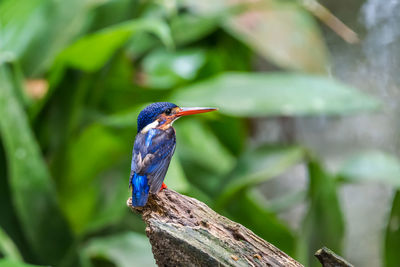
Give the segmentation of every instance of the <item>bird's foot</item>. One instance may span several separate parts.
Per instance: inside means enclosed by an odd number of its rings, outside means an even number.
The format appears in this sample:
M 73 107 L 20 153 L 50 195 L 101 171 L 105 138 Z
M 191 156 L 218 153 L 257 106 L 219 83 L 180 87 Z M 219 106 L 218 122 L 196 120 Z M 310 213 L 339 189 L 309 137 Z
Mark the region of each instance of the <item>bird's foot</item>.
M 161 191 L 166 188 L 167 188 L 167 187 L 163 181 L 160 191 Z

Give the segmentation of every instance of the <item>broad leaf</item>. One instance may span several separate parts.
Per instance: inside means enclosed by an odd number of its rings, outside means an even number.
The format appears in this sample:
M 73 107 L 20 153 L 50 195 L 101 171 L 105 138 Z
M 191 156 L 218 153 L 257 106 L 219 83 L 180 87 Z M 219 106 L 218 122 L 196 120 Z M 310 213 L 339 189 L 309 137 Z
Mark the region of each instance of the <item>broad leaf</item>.
M 219 181 L 216 176 L 225 174 L 231 170 L 235 162 L 234 158 L 224 146 L 220 143 L 218 139 L 205 124 L 198 121 L 193 117 L 189 118 L 183 118 L 175 123 L 177 139 L 177 151 L 176 153 L 180 158 L 188 177 L 192 183 L 199 187 L 199 189 L 206 191 L 213 189 L 215 189 Z
M 114 168 L 101 174 L 96 177 L 96 183 L 99 185 L 95 187 L 98 192 L 98 195 L 92 193 L 88 202 L 94 199 L 96 204 L 95 207 L 91 207 L 89 212 L 91 215 L 84 223 L 81 227 L 84 228 L 85 234 L 89 234 L 100 231 L 109 227 L 112 227 L 124 220 L 124 218 L 129 212 L 124 204 L 128 198 L 130 194 L 128 182 L 129 178 L 129 169 L 130 163 L 127 158 L 126 160 L 122 160 L 120 164 L 116 164 Z
M 315 252 L 322 247 L 325 246 L 331 249 L 336 253 L 340 254 L 341 252 L 344 233 L 344 223 L 340 205 L 337 194 L 336 180 L 323 169 L 318 162 L 313 161 L 308 164 L 309 180 L 309 208 L 307 213 L 303 222 L 302 241 L 306 243 L 303 246 L 304 252 L 307 256 L 305 260 L 306 262 L 305 266 L 320 266 L 314 255 Z
M 13 59 L 18 58 L 23 53 L 37 33 L 40 31 L 40 27 L 43 26 L 44 20 L 41 16 L 43 13 L 44 1 L 38 0 L 27 1 L 10 0 L 6 0 L 0 2 L 0 32 L 1 36 L 0 49 L 0 54 L 9 53 L 9 56 Z
M 21 261 L 17 261 L 13 259 L 5 258 L 4 259 L 0 259 L 0 267 L 39 267 L 38 265 L 34 265 L 25 263 Z
M 323 41 L 322 37 L 315 21 L 311 15 L 298 5 L 280 1 L 267 1 L 262 4 L 250 5 L 245 8 L 245 11 L 233 16 L 227 20 L 224 28 L 234 36 L 241 40 L 263 57 L 281 67 L 289 69 L 300 70 L 317 73 L 321 73 L 326 72 L 327 50 Z
M 18 248 L 23 255 L 23 257 L 29 258 L 32 254 L 32 250 L 30 247 L 22 230 L 21 224 L 19 223 L 16 209 L 14 204 L 12 200 L 13 199 L 11 189 L 9 184 L 10 182 L 8 178 L 6 157 L 4 148 L 2 143 L 0 141 L 0 226 Z
M 212 106 L 220 108 L 220 112 L 229 115 L 244 117 L 275 115 L 295 116 L 302 115 L 339 115 L 374 110 L 379 107 L 379 101 L 328 77 L 295 73 L 275 72 L 277 73 L 227 73 L 181 89 L 172 96 L 172 100 L 183 105 L 192 106 Z
M 219 22 L 219 18 L 217 17 L 198 16 L 191 14 L 184 14 L 173 17 L 171 21 L 171 30 L 174 41 L 179 45 L 183 45 L 189 43 L 197 41 L 216 30 Z M 190 29 L 190 31 L 187 30 Z
M 234 157 L 220 144 L 218 140 L 208 127 L 203 123 L 192 118 L 183 118 L 174 124 L 177 134 L 177 150 L 184 159 L 191 159 L 195 161 L 204 168 L 207 168 L 219 174 L 223 174 L 231 169 L 234 163 Z
M 66 221 L 61 212 L 58 205 L 55 189 L 37 143 L 29 127 L 26 115 L 16 97 L 11 83 L 12 77 L 6 66 L 0 64 L 0 115 L 2 119 L 0 121 L 0 132 L 5 149 L 8 161 L 9 177 L 13 200 L 20 222 L 29 242 L 33 249 L 37 254 L 41 262 L 57 264 L 67 252 L 70 252 L 70 247 L 74 240 Z M 59 245 L 54 246 L 55 242 Z
M 9 237 L 5 231 L 1 228 L 0 229 L 0 250 L 1 254 L 10 259 L 17 260 L 22 260 L 22 256 L 13 242 Z
M 125 155 L 130 155 L 130 149 L 129 144 L 125 144 L 110 130 L 105 127 L 94 124 L 83 130 L 81 134 L 69 145 L 66 162 L 67 167 L 61 182 L 60 200 L 64 203 L 63 208 L 75 232 L 80 233 L 84 230 L 86 225 L 91 219 L 99 201 L 99 194 L 100 183 L 98 175 L 109 168 Z M 129 174 L 129 165 L 128 163 L 126 173 Z M 125 183 L 128 184 L 128 176 Z
M 20 60 L 24 73 L 31 75 L 41 75 L 53 62 L 55 56 L 73 40 L 77 36 L 86 30 L 92 18 L 91 12 L 97 7 L 111 0 L 98 1 L 84 0 L 76 0 L 53 2 L 55 1 L 39 0 L 26 1 L 22 0 L 7 0 L 1 1 L 0 12 L 0 33 L 2 37 L 2 41 L 0 45 L 0 50 L 8 51 L 2 55 L 9 55 Z
M 126 267 L 156 266 L 151 250 L 150 244 L 147 238 L 143 235 L 131 232 L 120 234 L 107 237 L 97 238 L 90 241 L 85 248 L 83 252 L 86 257 L 104 259 L 114 264 L 115 266 Z
M 189 188 L 189 184 L 186 177 L 182 167 L 179 159 L 177 155 L 175 155 L 172 159 L 169 166 L 165 179 L 165 182 L 169 188 L 181 192 L 186 192 Z
M 140 106 L 135 106 L 131 108 L 118 112 L 112 114 L 107 116 L 102 116 L 98 118 L 97 119 L 98 122 L 104 125 L 117 128 L 135 128 L 137 123 L 137 117 L 140 112 L 146 105 L 138 105 Z
M 248 124 L 245 120 L 227 116 L 218 116 L 221 117 L 217 120 L 210 120 L 209 123 L 213 131 L 219 139 L 221 143 L 235 155 L 237 156 L 241 154 L 245 148 L 249 130 L 248 128 L 250 128 Z
M 296 147 L 263 147 L 255 150 L 247 151 L 239 160 L 236 167 L 232 173 L 230 173 L 226 179 L 222 181 L 219 189 L 223 191 L 219 195 L 216 206 L 219 210 L 243 191 L 243 190 L 277 176 L 303 159 L 304 155 L 303 149 Z
M 222 0 L 218 1 L 208 0 L 199 1 L 191 0 L 184 1 L 193 12 L 207 17 L 219 15 L 221 26 L 228 32 L 238 39 L 242 41 L 263 57 L 268 60 L 283 68 L 321 73 L 326 71 L 327 55 L 327 50 L 324 43 L 317 24 L 311 15 L 299 5 L 291 1 L 278 1 L 274 0 L 264 1 L 252 1 L 242 0 L 236 1 Z
M 346 161 L 339 172 L 339 176 L 346 181 L 353 182 L 359 182 L 372 180 L 389 184 L 394 186 L 400 189 L 400 164 L 399 160 L 395 157 L 391 155 L 378 151 L 368 151 L 370 152 L 361 153 L 353 157 Z
M 205 55 L 204 51 L 198 49 L 182 50 L 179 52 L 169 52 L 163 49 L 159 49 L 154 51 L 144 58 L 143 63 L 143 85 L 154 88 L 165 89 L 177 86 L 185 82 L 195 79 L 199 70 L 205 64 Z
M 400 191 L 397 191 L 394 198 L 392 206 L 391 214 L 387 225 L 385 242 L 384 255 L 385 267 L 396 267 L 399 265 L 400 259 L 399 249 L 400 245 Z
M 121 47 L 134 33 L 146 31 L 156 34 L 164 43 L 166 45 L 170 47 L 172 46 L 172 42 L 169 29 L 164 22 L 155 20 L 136 20 L 123 23 L 113 26 L 107 28 L 90 35 L 85 36 L 74 43 L 64 50 L 60 55 L 58 59 L 59 61 L 64 62 L 68 65 L 87 71 L 95 71 L 99 69 L 107 62 L 117 49 Z

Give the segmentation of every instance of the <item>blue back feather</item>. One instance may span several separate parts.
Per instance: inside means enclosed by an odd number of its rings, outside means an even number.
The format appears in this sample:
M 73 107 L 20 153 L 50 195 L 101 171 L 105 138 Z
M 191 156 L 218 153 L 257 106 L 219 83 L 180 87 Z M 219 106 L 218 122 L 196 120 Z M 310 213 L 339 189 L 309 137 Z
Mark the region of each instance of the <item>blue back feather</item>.
M 131 182 L 132 190 L 132 206 L 137 207 L 144 207 L 147 202 L 149 190 L 150 188 L 148 184 L 148 180 L 146 175 L 139 175 L 135 173 L 132 178 Z

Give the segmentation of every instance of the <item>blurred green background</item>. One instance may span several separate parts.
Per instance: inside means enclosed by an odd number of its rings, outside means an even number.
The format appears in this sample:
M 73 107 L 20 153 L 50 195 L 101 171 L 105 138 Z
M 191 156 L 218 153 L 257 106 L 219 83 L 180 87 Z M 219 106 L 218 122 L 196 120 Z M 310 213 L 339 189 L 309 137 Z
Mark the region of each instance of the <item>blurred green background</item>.
M 136 132 L 136 118 L 140 110 L 151 102 L 168 101 L 184 106 L 211 106 L 220 108 L 219 112 L 182 119 L 174 124 L 177 131 L 177 149 L 165 181 L 170 188 L 203 201 L 218 212 L 242 224 L 307 266 L 319 266 L 312 254 L 322 246 L 326 246 L 359 266 L 400 266 L 400 197 L 400 164 L 397 158 L 398 134 L 396 91 L 399 85 L 397 64 L 400 32 L 392 32 L 399 20 L 400 2 L 396 0 L 383 11 L 377 1 L 322 1 L 361 34 L 361 45 L 356 35 L 324 6 L 313 0 L 210 1 L 178 0 L 141 1 L 136 0 L 0 0 L 0 266 L 155 266 L 141 217 L 130 212 L 125 203 L 129 195 L 128 184 L 132 146 Z M 363 239 L 353 233 L 373 220 L 379 217 L 381 225 Z M 354 219 L 351 203 L 361 202 L 355 210 L 366 209 L 371 200 L 383 204 L 367 211 Z M 369 191 L 365 194 L 363 184 L 385 189 L 384 202 Z M 383 25 L 395 39 L 387 43 L 381 34 Z M 350 245 L 369 243 L 373 245 L 354 248 Z M 383 51 L 385 44 L 398 44 Z M 378 92 L 372 88 L 385 88 Z M 372 260 L 364 255 L 374 255 Z

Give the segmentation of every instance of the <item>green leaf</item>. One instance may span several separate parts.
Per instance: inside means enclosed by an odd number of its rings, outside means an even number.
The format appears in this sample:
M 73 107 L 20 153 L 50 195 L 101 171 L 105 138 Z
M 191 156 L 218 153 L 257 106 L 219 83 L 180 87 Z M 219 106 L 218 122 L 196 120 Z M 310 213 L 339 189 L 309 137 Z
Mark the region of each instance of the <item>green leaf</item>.
M 193 0 L 184 0 L 186 1 L 182 1 L 186 6 L 189 10 L 197 14 L 208 15 L 225 14 L 229 14 L 229 10 L 232 5 L 237 3 L 238 2 L 233 2 L 229 0 L 222 0 L 218 1 L 208 0 L 199 1 Z
M 101 258 L 112 262 L 116 266 L 125 267 L 156 266 L 151 250 L 150 244 L 147 238 L 143 235 L 131 232 L 128 232 L 112 236 L 92 239 L 84 249 L 84 255 L 91 258 Z
M 0 140 L 0 215 L 0 226 L 22 253 L 24 258 L 32 258 L 32 251 L 23 232 L 20 224 L 18 220 L 17 212 L 14 204 L 12 200 L 12 194 L 11 189 L 9 183 L 7 168 L 7 164 L 5 152 L 2 142 Z
M 18 0 L 1 1 L 0 14 L 1 21 L 0 26 L 0 33 L 2 37 L 2 42 L 0 50 L 4 49 L 13 54 L 15 58 L 19 59 L 25 74 L 37 76 L 42 74 L 52 64 L 55 57 L 67 44 L 87 29 L 92 19 L 92 12 L 97 6 L 105 3 L 110 0 L 101 1 L 81 0 L 71 0 L 67 2 L 62 1 L 56 2 L 52 1 L 34 0 L 30 1 Z
M 181 84 L 188 81 L 195 79 L 200 68 L 204 65 L 206 57 L 204 51 L 197 49 L 183 50 L 176 52 L 169 52 L 163 49 L 159 49 L 151 53 L 143 59 L 144 82 L 144 86 L 162 89 L 167 89 Z
M 52 65 L 56 57 L 69 43 L 77 38 L 81 34 L 87 30 L 90 25 L 92 16 L 90 13 L 96 4 L 88 5 L 89 0 L 72 0 L 65 2 L 41 1 L 44 5 L 36 20 L 31 23 L 38 24 L 37 29 L 34 33 L 34 38 L 25 51 L 21 59 L 21 63 L 25 73 L 31 76 L 36 76 L 43 75 Z M 24 27 L 28 28 L 32 27 L 27 23 Z
M 59 262 L 70 248 L 74 240 L 67 223 L 58 207 L 56 192 L 45 163 L 41 155 L 41 152 L 29 126 L 26 115 L 21 105 L 17 100 L 11 81 L 12 79 L 11 74 L 5 65 L 0 65 L 0 115 L 2 118 L 0 121 L 0 131 L 6 154 L 8 160 L 9 178 L 13 201 L 21 224 L 30 244 L 40 260 L 42 262 L 55 264 Z
M 177 156 L 173 156 L 171 161 L 166 175 L 165 180 L 164 180 L 168 187 L 174 190 L 181 192 L 186 192 L 189 188 L 189 184 L 186 177 L 181 164 Z
M 211 120 L 208 122 L 216 136 L 219 138 L 220 142 L 236 156 L 240 155 L 245 148 L 248 135 L 249 127 L 248 123 L 244 119 L 240 119 L 232 117 L 224 116 L 220 116 L 219 120 Z
M 204 203 L 209 206 L 212 206 L 214 201 L 210 196 L 192 184 L 191 184 L 187 191 L 186 190 L 185 195 L 196 199 Z
M 97 121 L 102 124 L 107 126 L 119 128 L 135 128 L 137 123 L 137 117 L 140 112 L 145 106 L 146 105 L 138 105 L 125 110 L 120 111 L 109 115 L 108 116 L 104 116 L 97 118 Z
M 285 171 L 290 167 L 302 160 L 304 156 L 304 149 L 297 147 L 262 147 L 255 150 L 248 151 L 240 158 L 234 171 L 230 174 L 226 180 L 222 181 L 222 190 L 216 202 L 217 209 L 220 209 L 237 196 L 243 190 L 277 176 Z
M 106 116 L 95 116 L 94 119 L 98 122 L 106 126 L 117 128 L 128 128 L 135 129 L 135 131 L 132 131 L 132 134 L 136 134 L 137 120 L 137 118 L 141 110 L 142 110 L 148 105 L 152 103 L 150 102 L 145 102 L 128 108 L 111 114 Z
M 201 70 L 200 77 L 205 77 L 209 78 L 226 71 L 251 71 L 254 67 L 254 54 L 250 49 L 240 42 L 235 40 L 231 37 L 227 35 L 217 35 L 218 39 L 216 45 L 211 49 L 207 50 L 208 57 L 206 66 Z M 235 55 L 234 57 L 231 55 Z
M 359 182 L 372 180 L 373 181 L 383 182 L 394 186 L 400 189 L 400 164 L 399 160 L 395 157 L 391 155 L 378 151 L 368 151 L 354 156 L 345 162 L 341 168 L 338 175 L 346 181 L 351 182 Z
M 187 177 L 191 184 L 191 189 L 194 185 L 200 191 L 209 194 L 216 190 L 221 179 L 225 175 L 232 169 L 235 163 L 235 159 L 229 151 L 225 148 L 207 125 L 198 120 L 194 117 L 189 118 L 183 118 L 173 125 L 176 129 L 177 141 L 176 156 L 178 156 Z M 200 116 L 204 119 L 212 114 Z
M 0 250 L 1 254 L 10 259 L 18 261 L 22 260 L 22 256 L 13 242 L 2 228 L 0 228 Z
M 393 200 L 392 208 L 391 213 L 386 230 L 384 257 L 385 267 L 397 267 L 400 261 L 399 249 L 400 245 L 400 191 L 397 191 Z
M 227 21 L 224 25 L 226 30 L 234 36 L 245 43 L 264 58 L 273 62 L 280 67 L 295 70 L 299 70 L 317 73 L 322 73 L 326 72 L 327 57 L 327 49 L 324 43 L 317 24 L 311 15 L 300 6 L 296 4 L 279 1 L 266 1 L 262 4 L 250 5 L 246 6 L 245 11 L 231 17 Z
M 229 115 L 244 117 L 275 115 L 297 116 L 302 115 L 342 115 L 359 112 L 374 110 L 379 107 L 379 101 L 327 77 L 294 73 L 275 72 L 277 73 L 227 73 L 179 90 L 172 97 L 173 101 L 182 105 L 207 106 L 214 106 L 220 108 L 220 112 Z
M 13 260 L 15 259 L 3 258 L 5 259 L 0 259 L 0 267 L 38 267 L 38 265 L 33 265 L 29 264 L 19 261 Z
M 182 161 L 194 163 L 192 170 L 201 168 L 209 171 L 215 175 L 225 174 L 232 169 L 235 161 L 234 157 L 229 152 L 219 141 L 209 128 L 205 124 L 198 121 L 193 117 L 191 118 L 184 118 L 174 124 L 177 135 L 177 153 L 182 160 Z M 214 186 L 218 181 L 213 178 L 208 182 L 212 182 Z M 189 173 L 188 177 L 192 178 Z M 205 178 L 202 182 L 206 182 Z M 213 187 L 210 183 L 209 187 Z
M 124 204 L 130 195 L 130 192 L 128 184 L 129 176 L 129 168 L 130 164 L 127 157 L 127 160 L 123 160 L 112 169 L 101 174 L 96 180 L 97 185 L 96 190 L 98 195 L 95 200 L 96 206 L 90 208 L 90 212 L 91 216 L 83 224 L 86 236 L 96 232 L 98 232 L 109 227 L 113 227 L 123 220 L 124 216 L 129 212 Z M 96 197 L 96 194 L 92 195 Z
M 216 16 L 211 17 L 203 16 L 199 16 L 191 14 L 184 14 L 173 17 L 171 21 L 171 30 L 173 38 L 176 44 L 183 45 L 197 41 L 205 37 L 217 29 L 220 19 Z M 190 31 L 187 30 L 190 29 Z
M 313 72 L 326 72 L 327 55 L 327 50 L 317 24 L 311 15 L 300 5 L 291 1 L 281 1 L 277 0 L 261 1 L 232 1 L 222 0 L 218 1 L 208 0 L 199 1 L 191 0 L 186 0 L 185 3 L 191 11 L 208 17 L 219 16 L 221 26 L 233 36 L 245 43 L 261 56 L 283 68 Z
M 303 222 L 302 240 L 307 247 L 303 247 L 304 251 L 307 256 L 305 266 L 321 266 L 315 258 L 314 253 L 320 248 L 325 246 L 331 249 L 336 253 L 341 253 L 345 226 L 344 223 L 340 205 L 337 194 L 337 189 L 336 180 L 323 169 L 318 162 L 312 161 L 308 163 L 309 181 L 309 200 L 310 202 L 308 211 Z
M 6 0 L 0 2 L 0 33 L 1 37 L 0 48 L 0 54 L 7 53 L 14 59 L 19 57 L 29 45 L 35 36 L 39 31 L 45 19 L 40 17 L 43 12 L 44 1 L 38 0 L 27 1 L 15 0 Z
M 92 124 L 82 131 L 82 133 L 69 145 L 66 162 L 67 166 L 62 180 L 60 181 L 61 185 L 60 198 L 63 204 L 62 208 L 66 214 L 75 232 L 80 233 L 84 230 L 87 224 L 91 219 L 97 206 L 99 195 L 98 196 L 100 183 L 98 175 L 102 172 L 110 168 L 122 157 L 131 149 L 111 131 L 103 126 L 96 124 Z M 129 173 L 129 168 L 126 172 Z
M 244 225 L 261 237 L 279 248 L 289 255 L 295 255 L 296 247 L 295 236 L 283 222 L 279 220 L 275 214 L 260 205 L 261 200 L 257 199 L 252 191 L 245 191 L 235 197 L 227 208 L 228 216 L 235 221 Z
M 66 48 L 59 56 L 58 60 L 66 63 L 67 65 L 87 71 L 95 71 L 101 68 L 110 58 L 115 52 L 119 48 L 134 34 L 138 32 L 148 31 L 158 36 L 168 48 L 172 46 L 172 41 L 169 29 L 164 22 L 152 19 L 143 19 L 141 20 L 135 20 L 115 25 L 104 29 L 90 35 L 85 36 Z

